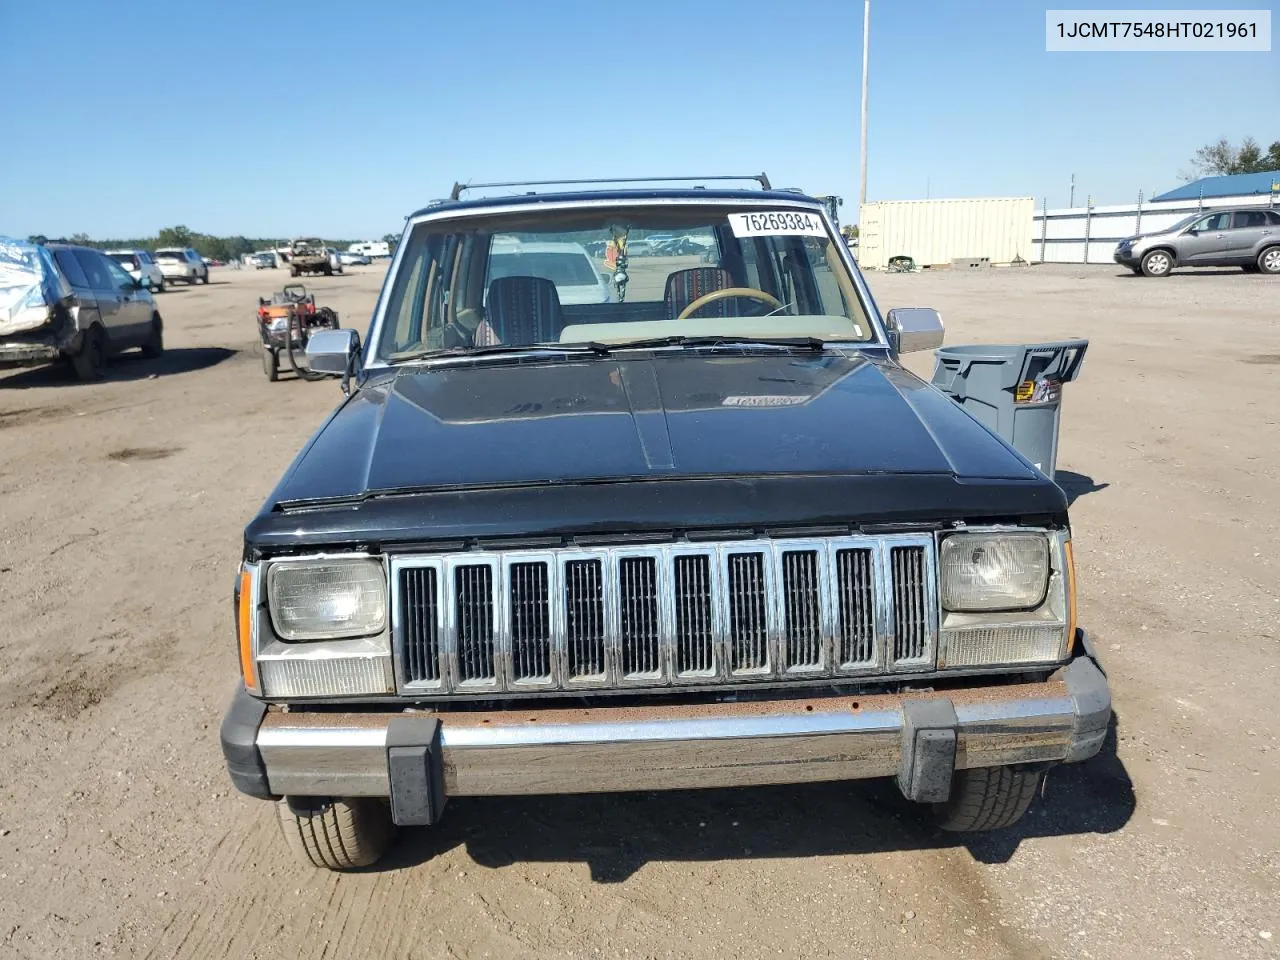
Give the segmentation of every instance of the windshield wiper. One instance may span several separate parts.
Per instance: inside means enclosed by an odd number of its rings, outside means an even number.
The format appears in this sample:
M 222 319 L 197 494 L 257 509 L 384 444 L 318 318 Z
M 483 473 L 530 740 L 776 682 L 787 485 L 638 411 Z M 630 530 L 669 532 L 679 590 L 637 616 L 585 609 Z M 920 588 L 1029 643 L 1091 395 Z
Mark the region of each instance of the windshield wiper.
M 403 356 L 390 358 L 386 362 L 391 365 L 456 358 L 465 359 L 474 357 L 515 356 L 570 354 L 582 354 L 586 353 L 601 354 L 608 352 L 607 348 L 597 344 L 532 345 L 491 344 L 480 346 L 462 346 L 423 351 Z
M 635 340 L 612 344 L 590 343 L 593 352 L 614 352 L 622 350 L 642 349 L 672 346 L 718 346 L 722 345 L 765 346 L 807 350 L 821 352 L 828 342 L 818 337 L 766 337 L 697 335 L 699 336 L 673 336 Z

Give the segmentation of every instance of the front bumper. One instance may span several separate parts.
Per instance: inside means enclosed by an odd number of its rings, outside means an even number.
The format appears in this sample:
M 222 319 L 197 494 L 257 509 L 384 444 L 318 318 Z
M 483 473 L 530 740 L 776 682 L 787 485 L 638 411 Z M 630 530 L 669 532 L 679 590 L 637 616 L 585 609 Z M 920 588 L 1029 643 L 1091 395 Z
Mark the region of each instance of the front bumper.
M 1081 655 L 1041 683 L 861 697 L 838 696 L 731 703 L 582 709 L 518 708 L 489 712 L 283 712 L 238 691 L 224 720 L 221 737 L 231 779 L 242 792 L 270 800 L 286 795 L 317 797 L 388 796 L 398 823 L 424 822 L 396 797 L 437 796 L 436 811 L 446 796 L 557 794 L 794 783 L 897 776 L 904 793 L 917 800 L 945 800 L 954 770 L 1024 763 L 1077 762 L 1098 753 L 1112 717 L 1108 681 L 1090 655 Z
M 1131 248 L 1120 249 L 1118 246 L 1113 255 L 1113 258 L 1117 263 L 1132 267 L 1139 264 L 1141 257 Z

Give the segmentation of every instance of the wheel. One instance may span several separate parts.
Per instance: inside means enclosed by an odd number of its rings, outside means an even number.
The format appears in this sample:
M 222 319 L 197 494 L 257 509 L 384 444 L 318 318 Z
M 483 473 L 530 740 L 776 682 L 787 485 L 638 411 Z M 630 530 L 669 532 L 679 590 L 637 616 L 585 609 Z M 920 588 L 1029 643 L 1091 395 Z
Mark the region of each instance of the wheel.
M 1042 767 L 999 766 L 956 771 L 953 777 L 951 797 L 944 803 L 933 804 L 933 817 L 938 826 L 945 830 L 957 832 L 994 830 L 1011 826 L 1023 816 L 1034 798 L 1043 779 L 1044 771 Z
M 203 275 L 203 276 L 199 278 L 199 282 L 206 285 L 209 283 L 209 275 L 207 269 Z
M 279 373 L 279 363 L 278 356 L 272 348 L 264 346 L 262 356 L 263 368 L 267 378 L 270 382 L 277 382 Z
M 1141 265 L 1142 273 L 1148 277 L 1166 277 L 1171 271 L 1174 264 L 1173 257 L 1167 250 L 1157 249 L 1148 253 L 1142 258 Z
M 1257 267 L 1261 272 L 1269 274 L 1280 274 L 1280 246 L 1274 246 L 1264 249 L 1259 255 L 1257 261 Z
M 308 798 L 288 798 L 277 803 L 279 821 L 287 843 L 295 853 L 315 866 L 332 870 L 343 870 L 372 865 L 381 857 L 394 837 L 395 829 L 386 801 L 376 798 L 359 797 L 326 801 L 314 801 Z
M 148 337 L 141 347 L 141 354 L 148 359 L 154 359 L 160 357 L 164 352 L 162 319 L 158 313 L 153 313 L 150 332 Z
M 81 350 L 71 358 L 73 368 L 77 378 L 83 381 L 95 381 L 103 378 L 105 365 L 105 351 L 102 334 L 98 327 L 92 327 L 86 334 Z
M 299 271 L 297 267 L 291 267 L 290 272 L 292 277 L 299 277 Z
M 160 293 L 164 293 L 166 290 L 166 283 L 163 278 L 162 278 L 158 285 L 153 287 L 153 292 Z

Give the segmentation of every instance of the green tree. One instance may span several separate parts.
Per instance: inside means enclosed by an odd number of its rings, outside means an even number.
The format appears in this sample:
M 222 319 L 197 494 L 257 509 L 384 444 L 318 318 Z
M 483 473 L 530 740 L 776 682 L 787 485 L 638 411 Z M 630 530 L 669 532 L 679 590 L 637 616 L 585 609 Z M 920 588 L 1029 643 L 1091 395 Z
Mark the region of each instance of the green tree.
M 1197 149 L 1191 160 L 1192 172 L 1181 174 L 1184 180 L 1191 180 L 1205 176 L 1229 175 L 1280 170 L 1280 140 L 1272 142 L 1265 152 L 1252 137 L 1246 137 L 1237 148 L 1225 138 Z
M 382 241 L 388 244 L 389 251 L 394 254 L 398 245 L 399 235 L 391 234 L 387 234 L 383 236 Z
M 175 226 L 161 229 L 158 233 L 155 243 L 156 247 L 184 247 L 191 246 L 194 239 L 193 233 L 186 226 Z

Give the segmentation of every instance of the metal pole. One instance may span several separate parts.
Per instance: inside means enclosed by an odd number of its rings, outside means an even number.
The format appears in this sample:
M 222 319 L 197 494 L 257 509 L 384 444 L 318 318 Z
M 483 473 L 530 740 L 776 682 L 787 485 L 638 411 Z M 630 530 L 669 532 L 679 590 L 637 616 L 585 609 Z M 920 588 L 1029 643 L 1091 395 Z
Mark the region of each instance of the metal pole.
M 860 179 L 860 207 L 866 204 L 867 188 L 867 140 L 868 118 L 868 70 L 870 11 L 870 0 L 865 0 L 864 7 L 863 54 L 862 67 L 861 108 Z
M 1041 256 L 1040 261 L 1043 265 L 1046 261 L 1047 220 L 1047 196 L 1042 200 L 1042 210 L 1041 239 L 1040 246 Z
M 1074 200 L 1075 178 L 1074 174 L 1071 174 L 1070 183 L 1070 190 L 1069 207 L 1074 209 Z

